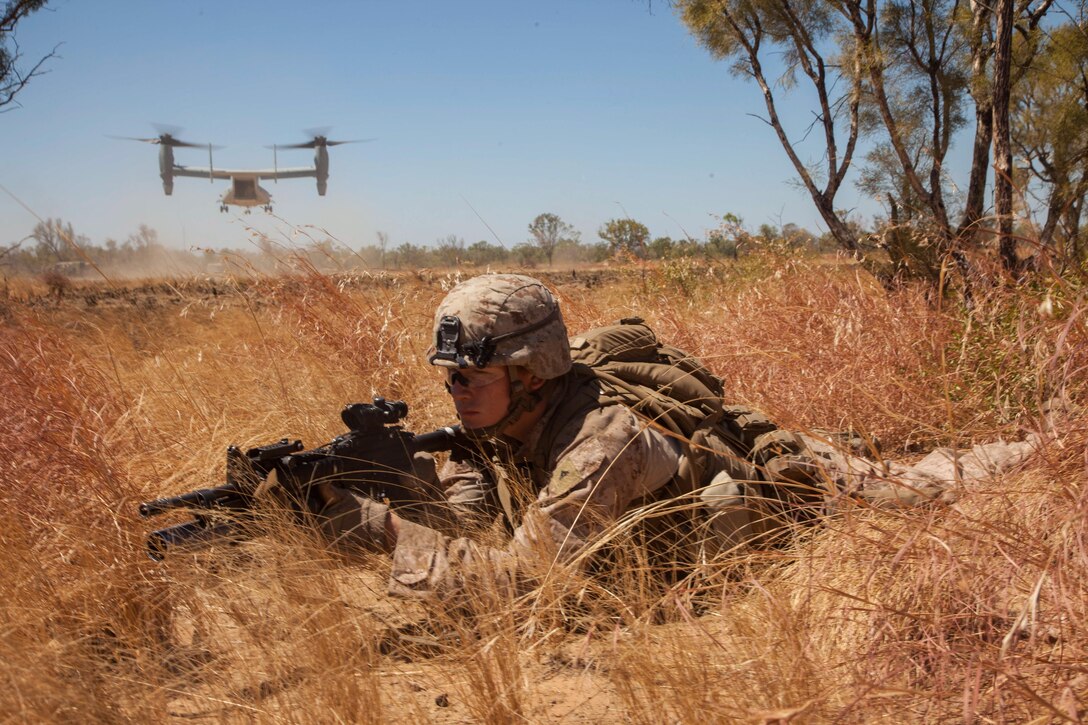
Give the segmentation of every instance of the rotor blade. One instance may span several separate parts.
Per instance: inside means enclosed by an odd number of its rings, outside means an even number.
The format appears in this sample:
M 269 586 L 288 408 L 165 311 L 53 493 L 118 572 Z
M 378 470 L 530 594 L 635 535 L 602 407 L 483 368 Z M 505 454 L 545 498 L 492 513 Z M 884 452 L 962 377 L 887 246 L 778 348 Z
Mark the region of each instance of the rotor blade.
M 176 139 L 167 137 L 167 140 L 163 140 L 160 136 L 159 142 L 174 147 L 195 148 L 218 150 L 224 147 L 218 145 L 181 141 Z
M 152 122 L 151 125 L 161 135 L 177 136 L 183 132 L 183 128 L 175 125 Z
M 130 140 L 173 147 L 196 148 L 208 148 L 219 149 L 223 147 L 215 145 L 193 143 L 177 139 L 169 134 L 164 134 L 160 136 L 151 138 L 145 138 L 121 136 L 110 135 L 107 137 L 123 140 Z
M 120 140 L 130 140 L 155 144 L 161 143 L 159 137 L 149 138 L 144 138 L 121 136 L 111 135 L 107 135 L 107 137 Z
M 375 138 L 329 141 L 325 136 L 318 134 L 309 141 L 295 144 L 277 144 L 274 148 L 293 149 L 312 149 L 321 146 L 335 146 L 344 144 L 368 142 L 375 140 Z M 266 148 L 273 148 L 273 146 L 266 146 Z
M 377 140 L 374 138 L 369 138 L 365 139 L 344 140 L 340 141 L 326 141 L 326 146 L 333 146 L 345 144 L 356 143 L 363 143 L 372 141 Z
M 316 147 L 317 143 L 316 141 L 311 141 L 298 144 L 278 144 L 274 146 L 277 148 L 292 149 L 309 148 L 311 149 Z M 273 146 L 266 146 L 266 148 L 273 148 Z

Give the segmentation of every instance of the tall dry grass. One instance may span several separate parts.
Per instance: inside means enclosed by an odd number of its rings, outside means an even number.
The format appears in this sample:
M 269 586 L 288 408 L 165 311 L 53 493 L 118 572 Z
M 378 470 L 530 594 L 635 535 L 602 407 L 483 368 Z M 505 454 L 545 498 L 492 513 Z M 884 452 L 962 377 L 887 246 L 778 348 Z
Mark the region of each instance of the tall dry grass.
M 14 721 L 434 722 L 1078 722 L 1088 704 L 1088 536 L 1085 419 L 1068 416 L 1024 470 L 966 487 L 955 506 L 893 513 L 854 509 L 799 533 L 791 545 L 747 557 L 738 553 L 708 562 L 697 580 L 661 584 L 647 570 L 647 559 L 618 532 L 607 578 L 553 568 L 530 595 L 513 601 L 485 590 L 458 612 L 385 598 L 386 560 L 344 563 L 296 528 L 249 543 L 151 562 L 142 549 L 148 524 L 134 515 L 138 500 L 219 482 L 226 445 L 257 445 L 289 435 L 315 446 L 340 433 L 339 408 L 379 394 L 408 401 L 413 430 L 449 423 L 452 409 L 424 358 L 433 308 L 459 276 L 450 274 L 327 276 L 305 269 L 291 276 L 238 278 L 215 287 L 178 280 L 90 299 L 82 288 L 59 299 L 8 296 L 0 316 L 0 413 L 4 422 L 0 643 L 0 713 Z M 738 266 L 663 266 L 544 275 L 558 292 L 571 331 L 634 315 L 643 315 L 662 337 L 697 354 L 727 380 L 731 398 L 757 405 L 789 427 L 849 429 L 880 443 L 883 456 L 894 457 L 1041 430 L 1040 404 L 1059 393 L 1083 405 L 1088 347 L 1083 289 L 1065 278 L 1026 288 L 992 287 L 969 310 L 909 288 L 890 295 L 854 267 L 820 260 L 765 260 Z

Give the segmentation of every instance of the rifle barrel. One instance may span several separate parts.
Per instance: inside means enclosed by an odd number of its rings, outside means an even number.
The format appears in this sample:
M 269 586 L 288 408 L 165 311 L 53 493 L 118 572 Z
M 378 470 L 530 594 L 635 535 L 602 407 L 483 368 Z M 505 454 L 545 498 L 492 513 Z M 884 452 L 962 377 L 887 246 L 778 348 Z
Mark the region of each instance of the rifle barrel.
M 151 517 L 173 509 L 182 508 L 198 508 L 205 509 L 224 504 L 226 499 L 239 496 L 240 490 L 236 484 L 228 484 L 223 486 L 196 490 L 176 496 L 157 499 L 147 502 L 141 503 L 138 510 L 141 517 Z
M 168 551 L 194 551 L 215 544 L 242 540 L 248 538 L 243 525 L 238 522 L 227 521 L 211 523 L 199 518 L 191 521 L 151 532 L 147 539 L 148 554 L 153 561 L 163 561 Z

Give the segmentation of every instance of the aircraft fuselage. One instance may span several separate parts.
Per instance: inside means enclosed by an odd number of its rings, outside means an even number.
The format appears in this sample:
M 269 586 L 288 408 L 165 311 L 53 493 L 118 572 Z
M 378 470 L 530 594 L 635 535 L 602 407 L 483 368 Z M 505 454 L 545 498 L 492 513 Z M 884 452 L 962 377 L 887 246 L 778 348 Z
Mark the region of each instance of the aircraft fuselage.
M 224 205 L 233 205 L 245 207 L 268 206 L 271 202 L 271 195 L 259 185 L 257 176 L 232 176 L 231 181 L 231 187 L 222 197 L 220 202 Z

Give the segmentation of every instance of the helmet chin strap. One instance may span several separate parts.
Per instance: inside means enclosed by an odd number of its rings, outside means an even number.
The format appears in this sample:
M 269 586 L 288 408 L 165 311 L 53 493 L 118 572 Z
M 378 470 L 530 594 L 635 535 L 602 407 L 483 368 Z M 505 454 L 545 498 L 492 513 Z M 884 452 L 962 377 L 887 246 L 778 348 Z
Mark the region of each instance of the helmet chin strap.
M 530 391 L 521 380 L 515 379 L 510 373 L 510 367 L 507 371 L 509 390 L 509 403 L 504 417 L 492 425 L 475 428 L 469 428 L 462 426 L 462 432 L 471 439 L 478 440 L 498 437 L 526 413 L 532 410 L 544 400 L 543 392 L 550 381 L 536 391 Z

